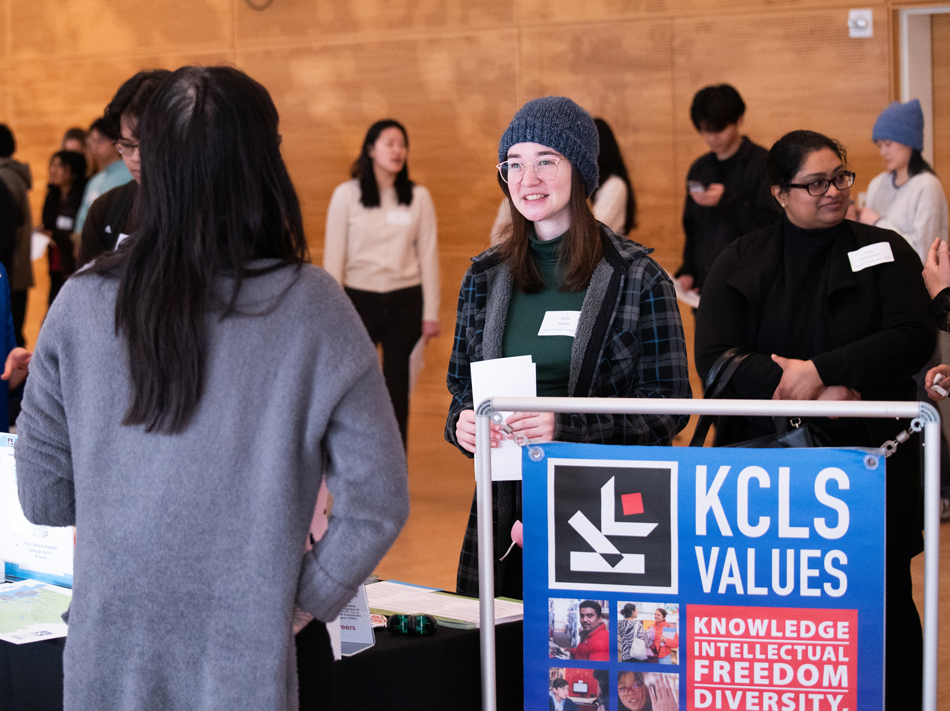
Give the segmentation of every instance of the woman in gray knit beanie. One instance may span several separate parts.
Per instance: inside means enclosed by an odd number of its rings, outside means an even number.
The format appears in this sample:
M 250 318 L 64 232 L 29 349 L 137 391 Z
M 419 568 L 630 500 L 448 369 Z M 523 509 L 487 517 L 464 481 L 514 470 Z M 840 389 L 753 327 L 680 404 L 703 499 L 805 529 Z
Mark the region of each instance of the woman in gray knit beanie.
M 672 283 L 643 247 L 620 237 L 596 221 L 586 200 L 598 185 L 599 134 L 591 114 L 566 97 L 545 97 L 528 102 L 518 111 L 499 142 L 499 181 L 511 207 L 511 233 L 499 244 L 475 258 L 462 283 L 448 385 L 453 397 L 446 424 L 446 438 L 469 457 L 475 452 L 475 418 L 470 363 L 504 357 L 529 355 L 536 368 L 537 396 L 626 397 L 689 397 L 685 342 Z M 568 441 L 625 444 L 668 444 L 689 418 L 673 416 L 646 417 L 517 412 L 507 417 L 505 429 L 493 425 L 491 446 L 497 448 L 507 439 L 527 438 L 532 442 Z M 521 498 L 519 481 L 496 484 L 496 560 L 504 555 L 510 535 L 519 542 Z M 458 591 L 477 595 L 476 518 L 474 504 L 459 564 Z M 496 566 L 496 594 L 522 597 L 520 547 Z

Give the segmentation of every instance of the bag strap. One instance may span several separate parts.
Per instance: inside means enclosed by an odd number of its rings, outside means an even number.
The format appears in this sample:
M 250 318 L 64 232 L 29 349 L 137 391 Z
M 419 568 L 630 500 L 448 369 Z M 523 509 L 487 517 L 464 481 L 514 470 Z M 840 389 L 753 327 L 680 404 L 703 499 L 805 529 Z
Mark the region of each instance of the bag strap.
M 721 354 L 715 362 L 707 375 L 704 392 L 704 399 L 716 399 L 720 397 L 739 366 L 752 353 L 746 349 L 739 347 L 734 347 Z M 714 418 L 703 414 L 699 419 L 689 446 L 703 446 Z

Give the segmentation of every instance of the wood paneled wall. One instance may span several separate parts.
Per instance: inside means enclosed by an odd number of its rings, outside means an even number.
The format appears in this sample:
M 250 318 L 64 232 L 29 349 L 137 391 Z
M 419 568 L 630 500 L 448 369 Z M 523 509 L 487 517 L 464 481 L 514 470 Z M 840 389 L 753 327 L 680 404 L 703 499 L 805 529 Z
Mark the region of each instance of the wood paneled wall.
M 19 157 L 32 163 L 39 187 L 45 183 L 47 162 L 66 126 L 90 124 L 123 80 L 141 68 L 231 61 L 268 86 L 281 113 L 284 151 L 302 201 L 315 262 L 320 260 L 325 211 L 333 187 L 346 178 L 367 126 L 387 115 L 405 122 L 411 139 L 410 175 L 431 189 L 438 213 L 444 270 L 444 323 L 452 324 L 458 281 L 470 257 L 484 248 L 500 196 L 494 172 L 498 139 L 518 106 L 530 98 L 553 93 L 569 95 L 614 126 L 631 171 L 640 207 L 640 227 L 633 238 L 655 248 L 665 267 L 676 268 L 683 243 L 679 225 L 687 166 L 706 149 L 687 118 L 691 97 L 704 84 L 733 82 L 749 104 L 744 128 L 753 139 L 767 146 L 789 129 L 812 128 L 837 137 L 847 146 L 862 189 L 881 166 L 870 137 L 873 121 L 892 95 L 891 5 L 883 0 L 864 4 L 875 9 L 875 37 L 848 39 L 848 4 L 840 0 L 586 0 L 315 0 L 274 0 L 268 10 L 254 11 L 242 0 L 0 0 L 0 117 L 13 127 L 19 142 Z M 33 201 L 38 211 L 43 189 L 36 189 Z

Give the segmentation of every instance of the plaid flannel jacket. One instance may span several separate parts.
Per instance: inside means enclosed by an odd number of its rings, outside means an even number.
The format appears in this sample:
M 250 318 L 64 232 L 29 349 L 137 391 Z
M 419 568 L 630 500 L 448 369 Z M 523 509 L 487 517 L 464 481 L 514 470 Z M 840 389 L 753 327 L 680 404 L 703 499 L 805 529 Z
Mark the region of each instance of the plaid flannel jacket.
M 603 226 L 604 258 L 595 270 L 584 300 L 571 359 L 569 396 L 690 398 L 691 392 L 688 380 L 686 344 L 674 290 L 668 275 L 648 256 L 651 250 L 615 235 Z M 454 427 L 462 410 L 473 409 L 470 363 L 501 357 L 505 320 L 512 287 L 510 273 L 504 264 L 499 264 L 493 249 L 476 257 L 462 280 L 452 354 L 446 383 L 452 396 L 444 437 L 458 448 Z M 556 414 L 555 439 L 561 441 L 631 445 L 669 445 L 674 435 L 686 425 L 689 416 L 582 414 Z M 520 517 L 520 483 L 502 485 L 493 484 L 495 560 L 505 552 L 513 522 Z M 477 594 L 477 547 L 474 502 L 459 564 L 459 592 Z M 496 566 L 496 590 L 503 583 L 503 567 Z

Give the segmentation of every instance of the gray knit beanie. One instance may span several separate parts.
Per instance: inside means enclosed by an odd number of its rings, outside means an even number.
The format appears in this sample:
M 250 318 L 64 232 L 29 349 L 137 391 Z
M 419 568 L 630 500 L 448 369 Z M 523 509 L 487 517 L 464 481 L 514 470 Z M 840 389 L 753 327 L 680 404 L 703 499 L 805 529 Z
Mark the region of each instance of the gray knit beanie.
M 924 119 L 920 103 L 917 98 L 903 104 L 894 100 L 880 115 L 875 122 L 872 132 L 872 139 L 875 143 L 879 140 L 890 140 L 920 151 L 923 151 L 924 125 Z
M 565 156 L 582 177 L 588 196 L 598 187 L 598 169 L 599 139 L 596 126 L 590 114 L 572 100 L 565 97 L 551 96 L 528 101 L 515 115 L 500 141 L 498 155 L 499 161 L 506 161 L 509 148 L 517 143 L 536 143 L 551 148 Z

